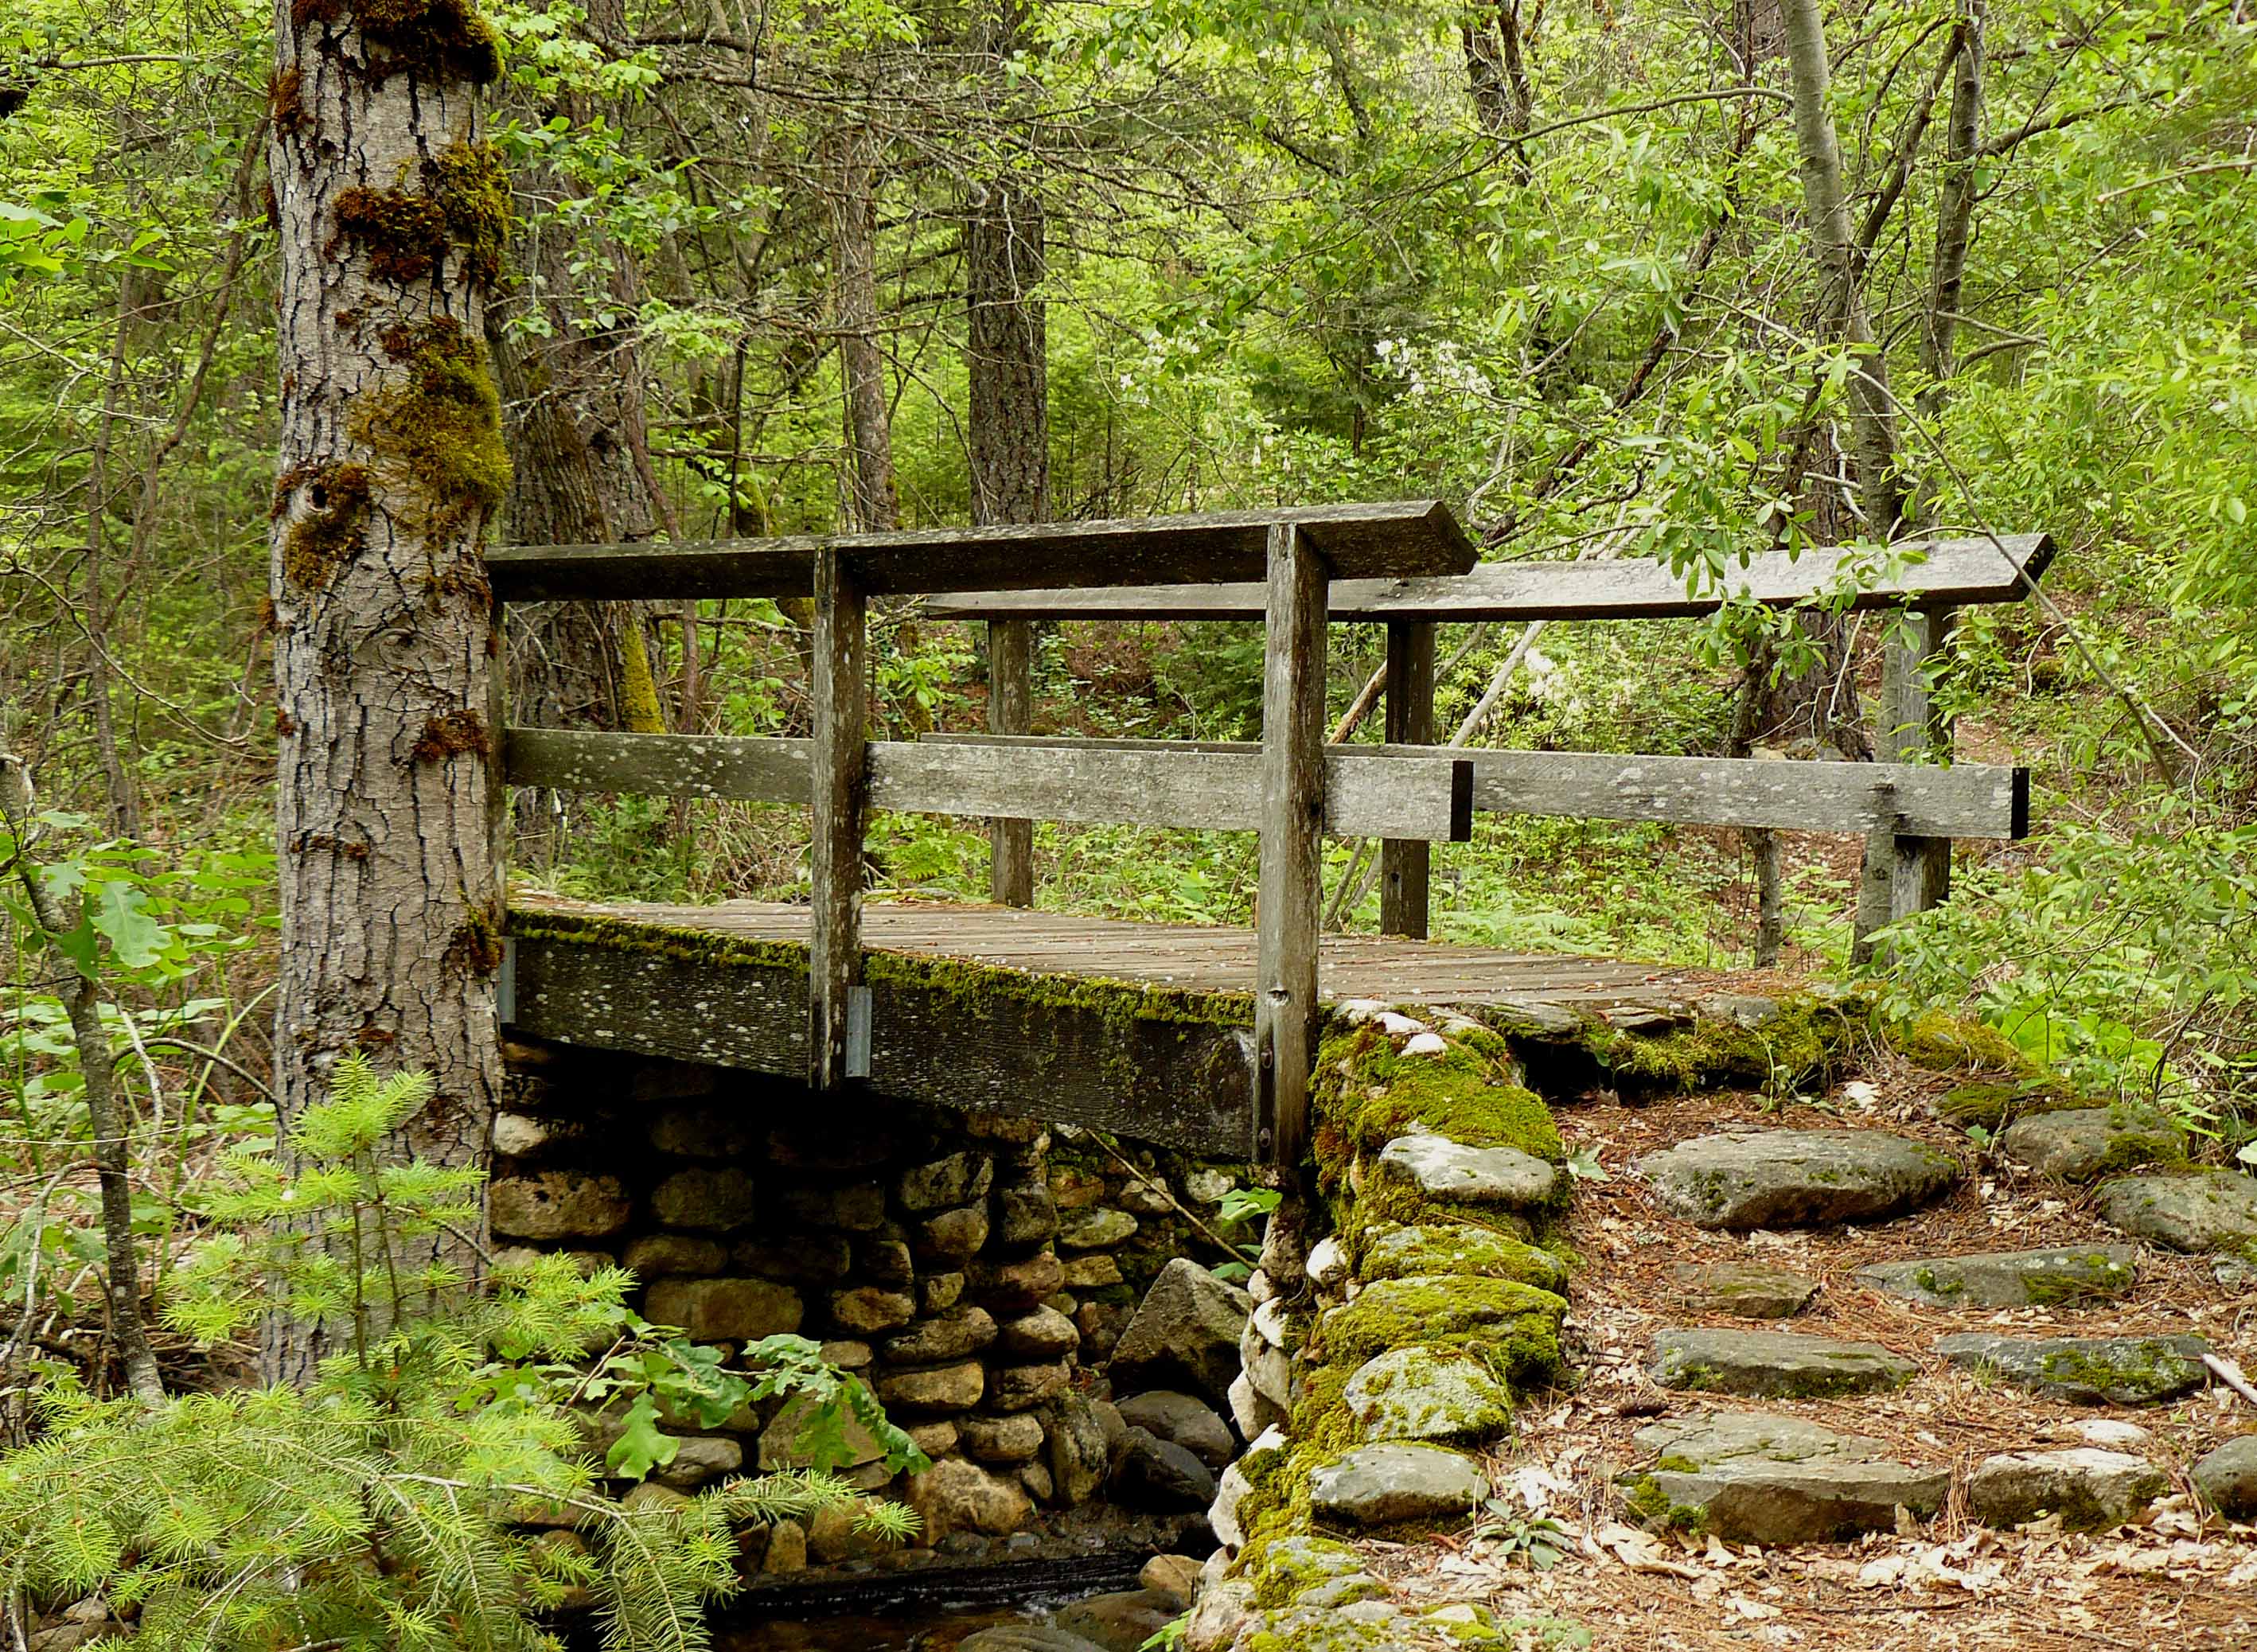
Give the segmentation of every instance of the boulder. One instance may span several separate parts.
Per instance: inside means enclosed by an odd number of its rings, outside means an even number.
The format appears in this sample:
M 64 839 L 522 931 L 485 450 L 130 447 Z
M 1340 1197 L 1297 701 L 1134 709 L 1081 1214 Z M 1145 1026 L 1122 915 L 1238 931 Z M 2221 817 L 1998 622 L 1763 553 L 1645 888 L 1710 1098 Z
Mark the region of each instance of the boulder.
M 1771 1545 L 1847 1541 L 1866 1532 L 1895 1530 L 1900 1508 L 1924 1519 L 1940 1508 L 1951 1484 L 1949 1467 L 1917 1468 L 1888 1459 L 1883 1441 L 1836 1432 L 1806 1418 L 1759 1414 L 1706 1412 L 1649 1426 L 1633 1437 L 1637 1448 L 1659 1458 L 1653 1466 L 1624 1477 L 1631 1511 L 1657 1525 L 1693 1525 L 1729 1541 Z
M 759 1139 L 751 1122 L 755 1115 L 742 1106 L 705 1102 L 666 1107 L 653 1117 L 647 1133 L 654 1149 L 675 1156 L 731 1161 L 740 1160 L 750 1154 Z
M 1816 1295 L 1818 1282 L 1790 1270 L 1759 1263 L 1679 1264 L 1673 1271 L 1683 1305 L 1694 1311 L 1724 1314 L 1745 1318 L 1771 1319 L 1788 1317 L 1801 1313 Z
M 2096 1206 L 2103 1219 L 2128 1233 L 2183 1252 L 2257 1251 L 2257 1178 L 2230 1173 L 2131 1175 L 2105 1182 L 2096 1190 Z
M 834 1293 L 830 1299 L 830 1316 L 838 1328 L 857 1337 L 865 1337 L 909 1324 L 916 1315 L 916 1299 L 901 1292 L 877 1286 L 867 1286 Z
M 722 1244 L 710 1239 L 677 1233 L 654 1233 L 641 1235 L 629 1242 L 621 1255 L 621 1266 L 645 1280 L 669 1274 L 716 1274 L 729 1266 L 730 1252 Z
M 1032 1501 L 1015 1478 L 1001 1478 L 966 1459 L 952 1458 L 935 1463 L 930 1470 L 908 1479 L 905 1499 L 923 1520 L 925 1541 L 931 1543 L 955 1532 L 973 1532 L 1002 1537 L 1018 1530 L 1032 1514 Z
M 2228 1440 L 2197 1460 L 2191 1472 L 2193 1480 L 2205 1500 L 2225 1518 L 2239 1521 L 2257 1521 L 2257 1433 Z
M 1175 1597 L 1161 1591 L 1141 1590 L 1096 1596 L 1067 1604 L 1056 1613 L 1056 1627 L 1108 1652 L 1136 1652 L 1183 1613 Z
M 1269 1429 L 1287 1420 L 1287 1409 L 1261 1393 L 1242 1373 L 1229 1387 L 1228 1400 L 1231 1415 L 1241 1437 L 1249 1440 L 1258 1437 Z
M 1423 1444 L 1389 1443 L 1358 1446 L 1335 1463 L 1315 1469 L 1310 1481 L 1311 1507 L 1318 1517 L 1335 1524 L 1367 1528 L 1464 1518 L 1489 1494 L 1489 1484 L 1468 1458 L 1455 1451 Z
M 956 1652 L 1105 1652 L 1104 1648 L 1080 1636 L 1052 1626 L 1035 1623 L 1011 1623 L 980 1629 L 956 1644 Z
M 1240 1580 L 1227 1580 L 1203 1587 L 1192 1611 L 1184 1638 L 1185 1652 L 1228 1652 L 1255 1617 L 1256 1603 L 1252 1586 Z
M 653 1281 L 645 1291 L 643 1314 L 654 1323 L 680 1326 L 693 1341 L 756 1341 L 769 1336 L 794 1333 L 800 1329 L 805 1312 L 799 1295 L 789 1288 L 767 1280 L 746 1278 L 662 1279 Z
M 652 1211 L 659 1221 L 671 1227 L 725 1232 L 744 1225 L 753 1218 L 754 1202 L 751 1178 L 740 1168 L 699 1167 L 678 1172 L 660 1183 L 651 1196 Z
M 973 1261 L 966 1270 L 969 1293 L 977 1300 L 998 1313 L 1019 1313 L 1032 1310 L 1060 1289 L 1065 1281 L 1061 1265 L 1057 1256 L 1045 1252 L 1009 1262 Z
M 835 1471 L 882 1459 L 885 1450 L 851 1414 L 842 1417 L 841 1437 L 845 1456 L 842 1460 L 817 1465 L 804 1447 L 803 1437 L 816 1415 L 817 1407 L 811 1399 L 803 1394 L 788 1400 L 760 1435 L 757 1464 L 763 1472 L 820 1467 Z
M 983 1308 L 963 1307 L 949 1310 L 937 1317 L 923 1321 L 887 1339 L 883 1345 L 887 1359 L 897 1365 L 930 1365 L 963 1359 L 994 1344 L 999 1333 L 994 1320 Z
M 1659 1201 L 1671 1212 L 1702 1227 L 1734 1230 L 1876 1220 L 1925 1205 L 1950 1186 L 1961 1174 L 1956 1161 L 1932 1147 L 1878 1130 L 1834 1129 L 1732 1132 L 1700 1138 L 1638 1159 L 1632 1168 L 1651 1183 Z
M 1238 1343 L 1254 1304 L 1247 1294 L 1187 1259 L 1175 1258 L 1162 1269 L 1113 1352 L 1108 1370 L 1115 1392 L 1127 1393 L 1158 1388 L 1196 1393 L 1218 1404 L 1226 1402 L 1229 1384 L 1239 1373 Z
M 1038 1181 L 1000 1189 L 993 1198 L 994 1242 L 1014 1251 L 1040 1245 L 1054 1237 L 1058 1226 L 1058 1212 L 1047 1187 Z
M 1001 1416 L 970 1415 L 957 1420 L 963 1454 L 979 1462 L 993 1464 L 1016 1464 L 1031 1460 L 1043 1450 L 1046 1432 L 1042 1420 L 1024 1412 Z
M 1778 1332 L 1668 1328 L 1655 1333 L 1655 1357 L 1649 1372 L 1657 1385 L 1666 1388 L 1772 1398 L 1810 1398 L 1893 1390 L 1910 1381 L 1917 1369 L 1914 1363 L 1878 1345 Z
M 921 1223 L 916 1230 L 914 1245 L 916 1256 L 922 1261 L 945 1270 L 958 1268 L 979 1253 L 987 1243 L 991 1225 L 985 1206 L 967 1206 L 942 1212 Z
M 1383 1352 L 1358 1368 L 1343 1391 L 1346 1407 L 1363 1440 L 1454 1441 L 1482 1444 L 1511 1432 L 1513 1409 L 1510 1390 L 1475 1359 L 1416 1346 Z
M 893 1223 L 888 1228 L 854 1242 L 852 1247 L 856 1270 L 866 1281 L 902 1288 L 910 1286 L 916 1276 L 910 1246 Z
M 1109 1466 L 1109 1439 L 1093 1402 L 1082 1394 L 1068 1392 L 1049 1413 L 1045 1425 L 1044 1459 L 1052 1479 L 1055 1496 L 1068 1507 L 1077 1507 L 1094 1496 L 1103 1483 Z
M 2131 1290 L 2137 1279 L 2137 1252 L 2129 1246 L 2105 1245 L 1907 1260 L 1860 1268 L 1853 1277 L 1871 1288 L 1928 1307 L 1983 1310 L 2070 1305 L 2119 1296 Z
M 2186 1158 L 2188 1138 L 2186 1131 L 2153 1110 L 2120 1103 L 2106 1106 L 2053 1111 L 2027 1114 L 2006 1127 L 1998 1138 L 1998 1150 L 2006 1160 L 2033 1174 L 2074 1183 L 2087 1183 L 2105 1174 L 2153 1163 L 2181 1164 Z
M 1044 1306 L 1005 1322 L 1001 1328 L 1001 1341 L 1006 1352 L 1031 1359 L 1058 1359 L 1072 1353 L 1079 1345 L 1080 1334 L 1071 1319 L 1055 1309 Z
M 1230 1428 L 1216 1412 L 1199 1400 L 1184 1394 L 1159 1391 L 1136 1395 L 1119 1403 L 1118 1409 L 1123 1422 L 1130 1427 L 1143 1429 L 1160 1439 L 1182 1446 L 1211 1469 L 1220 1470 L 1230 1461 L 1237 1449 Z
M 1083 1251 L 1109 1248 L 1134 1236 L 1140 1227 L 1136 1217 L 1110 1207 L 1093 1210 L 1062 1225 L 1057 1236 L 1060 1249 Z
M 984 1367 L 977 1359 L 931 1369 L 882 1371 L 878 1374 L 874 1387 L 885 1408 L 926 1414 L 967 1410 L 980 1402 L 985 1392 L 987 1374 Z
M 488 1185 L 489 1224 L 495 1237 L 536 1240 L 608 1237 L 626 1227 L 633 1207 L 619 1178 L 553 1168 L 528 1175 L 498 1177 Z
M 1063 1263 L 1062 1277 L 1065 1286 L 1075 1289 L 1095 1289 L 1121 1283 L 1124 1278 L 1116 1258 L 1105 1253 L 1092 1253 L 1072 1257 Z
M 1559 1186 L 1560 1171 L 1543 1160 L 1510 1147 L 1471 1147 L 1433 1133 L 1400 1137 L 1385 1144 L 1376 1161 L 1376 1173 L 1380 1182 L 1408 1186 L 1429 1197 L 1510 1211 L 1523 1211 L 1539 1208 L 1553 1201 Z
M 2169 1486 L 2169 1478 L 2141 1457 L 2087 1446 L 2062 1450 L 1994 1455 L 1978 1465 L 1968 1480 L 1969 1509 L 1978 1521 L 1993 1527 L 2012 1528 L 2048 1514 L 2056 1515 L 2063 1526 L 2075 1529 L 2103 1529 L 2128 1522 L 2144 1513 Z
M 1437 1346 L 1462 1338 L 1485 1345 L 1510 1380 L 1544 1380 L 1556 1375 L 1559 1357 L 1557 1336 L 1567 1306 L 1562 1298 L 1541 1289 L 1508 1281 L 1440 1275 L 1382 1281 L 1368 1285 L 1353 1301 L 1326 1311 L 1320 1318 L 1317 1335 L 1327 1361 L 1367 1360 L 1397 1347 L 1421 1342 Z
M 858 1182 L 836 1190 L 794 1186 L 782 1195 L 783 1208 L 796 1221 L 809 1226 L 851 1232 L 873 1232 L 882 1225 L 886 1218 L 886 1190 L 881 1185 Z
M 743 1467 L 744 1450 L 737 1440 L 718 1437 L 697 1437 L 679 1439 L 675 1456 L 669 1463 L 656 1466 L 650 1476 L 660 1484 L 679 1490 L 692 1490 Z
M 1516 1281 L 1563 1295 L 1569 1277 L 1567 1265 L 1558 1257 L 1514 1236 L 1465 1224 L 1376 1225 L 1367 1235 L 1358 1274 L 1365 1281 L 1429 1275 L 1460 1274 Z
M 1127 1506 L 1161 1514 L 1204 1510 L 1213 1503 L 1218 1486 L 1213 1473 L 1185 1448 L 1160 1438 L 1141 1427 L 1129 1426 L 1111 1468 L 1109 1485 L 1113 1500 Z
M 795 1574 L 805 1571 L 808 1561 L 807 1533 L 804 1527 L 796 1521 L 786 1520 L 778 1522 L 770 1528 L 761 1568 L 764 1574 Z
M 1139 1571 L 1139 1588 L 1171 1594 L 1185 1607 L 1188 1607 L 1198 1589 L 1202 1570 L 1200 1562 L 1181 1555 L 1157 1555 L 1149 1559 Z
M 962 1297 L 966 1278 L 960 1271 L 925 1275 L 919 1282 L 918 1294 L 921 1307 L 929 1314 L 939 1313 L 955 1305 Z
M 991 1408 L 999 1412 L 1032 1410 L 1065 1391 L 1071 1380 L 1071 1371 L 1064 1362 L 997 1367 L 990 1373 L 987 1402 Z
M 994 1161 L 985 1154 L 959 1153 L 908 1170 L 898 1180 L 895 1193 L 902 1208 L 913 1215 L 923 1215 L 984 1199 L 993 1181 Z
M 851 1271 L 852 1253 L 850 1240 L 839 1234 L 802 1233 L 787 1236 L 762 1236 L 738 1243 L 731 1253 L 735 1270 L 803 1286 L 828 1286 L 845 1278 Z
M 2200 1356 L 2213 1351 L 2207 1340 L 2193 1336 L 2023 1338 L 1986 1332 L 1947 1336 L 1935 1344 L 1935 1352 L 1955 1366 L 1991 1374 L 2048 1398 L 2077 1403 L 2145 1404 L 2168 1399 L 2203 1386 L 2209 1377 Z

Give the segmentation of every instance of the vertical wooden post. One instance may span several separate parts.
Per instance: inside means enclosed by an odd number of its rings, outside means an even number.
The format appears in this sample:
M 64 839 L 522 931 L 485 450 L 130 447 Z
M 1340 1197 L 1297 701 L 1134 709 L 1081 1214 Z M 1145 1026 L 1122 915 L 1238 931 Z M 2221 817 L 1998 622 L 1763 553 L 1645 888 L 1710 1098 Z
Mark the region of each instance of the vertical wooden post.
M 993 621 L 988 625 L 989 665 L 989 731 L 1005 736 L 1031 733 L 1031 621 Z M 991 861 L 991 899 L 998 904 L 1028 908 L 1033 903 L 1032 821 L 999 818 L 990 821 Z
M 1914 634 L 1908 644 L 1893 644 L 1886 653 L 1883 688 L 1886 759 L 1900 763 L 1950 756 L 1954 735 L 1949 721 L 1935 708 L 1924 669 L 1946 650 L 1956 614 L 1953 608 L 1916 612 L 1908 618 Z M 1896 835 L 1891 882 L 1891 920 L 1936 907 L 1947 897 L 1949 884 L 1951 839 Z
M 810 858 L 812 920 L 810 942 L 809 1084 L 818 1091 L 837 1089 L 848 1077 L 848 1027 L 853 992 L 860 981 L 860 921 L 864 869 L 864 803 L 866 752 L 865 599 L 855 568 L 827 547 L 816 553 L 813 658 L 813 826 Z
M 1436 625 L 1429 621 L 1390 621 L 1387 627 L 1385 700 L 1385 739 L 1390 744 L 1430 745 L 1434 738 L 1433 713 Z M 1426 841 L 1383 840 L 1381 933 L 1425 939 L 1429 934 L 1430 845 Z
M 1308 1141 L 1307 1107 L 1318 1000 L 1324 798 L 1325 712 L 1328 573 L 1320 555 L 1300 540 L 1292 524 L 1275 524 L 1269 529 L 1258 907 L 1258 975 L 1256 1001 L 1257 1143 L 1279 1167 L 1297 1166 Z

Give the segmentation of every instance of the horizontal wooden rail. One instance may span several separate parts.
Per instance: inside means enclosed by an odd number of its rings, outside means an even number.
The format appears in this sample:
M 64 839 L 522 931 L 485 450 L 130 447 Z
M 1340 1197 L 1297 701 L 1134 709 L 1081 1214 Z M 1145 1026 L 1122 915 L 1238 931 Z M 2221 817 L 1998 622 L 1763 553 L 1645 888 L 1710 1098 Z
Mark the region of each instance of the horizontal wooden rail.
M 959 739 L 867 743 L 867 802 L 879 808 L 967 816 L 1007 815 L 1078 823 L 1119 823 L 1205 830 L 1255 830 L 1262 826 L 1259 745 L 1215 748 L 1166 741 L 1083 746 L 1000 737 L 966 737 Z M 629 734 L 513 728 L 506 735 L 505 771 L 510 783 L 571 791 L 619 791 L 805 805 L 812 795 L 811 743 L 803 739 Z M 1327 764 L 1326 826 L 1333 834 L 1433 841 L 1468 841 L 1475 804 L 1476 765 L 1472 754 L 1433 747 L 1402 747 L 1383 768 L 1362 759 L 1376 748 L 1337 747 Z
M 1721 589 L 1692 594 L 1682 577 L 1658 561 L 1489 563 L 1450 578 L 1337 579 L 1330 587 L 1329 617 L 1348 621 L 1561 621 L 1701 617 L 1714 612 L 1729 599 L 1778 607 L 1799 606 L 1827 590 L 1860 553 L 1843 547 L 1758 555 L 1732 571 Z M 1012 589 L 936 597 L 927 607 L 935 616 L 964 619 L 1252 620 L 1263 616 L 1266 587 L 1259 582 L 1164 586 L 1121 583 L 1092 590 L 1036 589 L 1016 579 Z M 1923 560 L 1856 593 L 1849 606 L 1861 611 L 1900 606 L 1925 609 L 2021 601 L 2054 558 L 2054 542 L 2043 533 L 1925 542 Z
M 1951 766 L 1487 750 L 1369 744 L 1330 746 L 1327 758 L 1334 773 L 1352 774 L 1362 763 L 1449 752 L 1471 762 L 1475 811 L 1822 832 L 1862 833 L 1885 826 L 1907 836 L 2018 840 L 2028 833 L 2028 770 L 2017 766 L 1970 764 Z M 926 745 L 973 745 L 1126 752 L 1157 745 L 1219 754 L 1258 752 L 1251 742 L 1151 742 L 1044 736 L 1007 737 L 941 734 L 926 737 Z
M 851 563 L 866 596 L 979 591 L 1007 584 L 1017 589 L 1258 580 L 1265 574 L 1267 534 L 1272 524 L 1291 523 L 1320 549 L 1337 575 L 1361 579 L 1456 575 L 1474 567 L 1477 552 L 1445 505 L 1422 500 L 1210 513 L 1163 518 L 889 533 L 687 542 L 498 547 L 486 554 L 487 576 L 502 601 L 806 597 L 811 591 L 817 554 L 831 550 Z

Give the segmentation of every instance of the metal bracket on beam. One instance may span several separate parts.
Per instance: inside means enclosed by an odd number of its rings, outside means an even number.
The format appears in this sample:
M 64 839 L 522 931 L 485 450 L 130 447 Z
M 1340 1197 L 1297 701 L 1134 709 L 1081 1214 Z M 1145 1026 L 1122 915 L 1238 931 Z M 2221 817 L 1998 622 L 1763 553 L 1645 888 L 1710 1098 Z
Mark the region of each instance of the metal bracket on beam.
M 505 1027 L 513 1024 L 516 1019 L 516 946 L 513 939 L 504 938 L 502 961 L 496 977 L 497 1005 L 497 1025 Z
M 874 1013 L 872 990 L 867 985 L 852 986 L 848 994 L 845 1052 L 845 1077 L 866 1079 L 871 1076 Z

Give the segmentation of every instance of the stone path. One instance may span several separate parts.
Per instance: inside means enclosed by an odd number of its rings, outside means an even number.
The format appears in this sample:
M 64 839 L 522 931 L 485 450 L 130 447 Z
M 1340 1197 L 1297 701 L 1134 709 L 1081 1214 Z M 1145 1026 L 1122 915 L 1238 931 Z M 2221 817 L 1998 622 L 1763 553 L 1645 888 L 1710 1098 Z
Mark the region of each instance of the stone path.
M 1643 1428 L 1633 1441 L 1640 1459 L 1617 1483 L 1629 1510 L 1648 1524 L 1768 1544 L 1836 1541 L 1928 1520 L 1947 1501 L 1952 1484 L 1947 1440 L 1931 1433 L 1933 1461 L 1902 1462 L 1883 1442 L 1789 1415 L 1703 1410 Z M 1962 1168 L 1935 1147 L 1882 1129 L 1722 1131 L 1644 1154 L 1632 1166 L 1664 1211 L 1699 1227 L 1723 1231 L 1876 1223 L 1920 1211 L 1959 1183 Z M 2091 1183 L 2096 1217 L 2126 1234 L 2181 1251 L 2219 1253 L 2220 1270 L 2257 1260 L 2257 1178 L 2188 1168 L 2186 1132 L 2145 1109 L 2120 1105 L 2033 1113 L 2000 1133 L 1999 1157 L 2021 1173 L 2073 1190 Z M 2210 1385 L 2211 1344 L 2197 1335 L 2055 1335 L 2046 1324 L 2033 1330 L 1958 1331 L 1932 1338 L 1928 1351 L 1948 1364 L 2062 1404 L 2104 1408 L 2161 1405 Z M 1769 1328 L 1664 1327 L 1652 1334 L 1647 1375 L 1661 1389 L 1778 1401 L 1878 1395 L 1916 1382 L 1920 1366 L 1881 1345 Z M 2141 1272 L 2136 1246 L 2098 1235 L 2091 1245 L 1903 1257 L 1857 1268 L 1855 1284 L 1921 1311 L 2040 1310 L 2048 1321 L 2136 1299 Z M 2100 1529 L 2140 1519 L 2172 1486 L 2147 1430 L 2092 1419 L 2080 1447 L 1995 1451 L 1965 1476 L 1966 1507 L 1977 1521 L 2002 1528 L 2049 1518 L 2071 1529 Z M 1686 1307 L 1745 1320 L 1790 1320 L 1813 1301 L 1817 1282 L 1785 1268 L 1749 1262 L 1678 1265 L 1672 1274 Z M 2193 1467 L 2202 1497 L 2230 1519 L 2257 1514 L 2257 1435 L 2220 1444 Z

